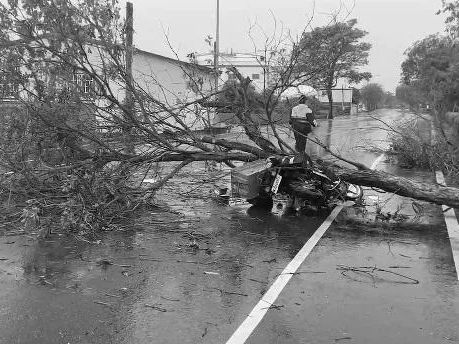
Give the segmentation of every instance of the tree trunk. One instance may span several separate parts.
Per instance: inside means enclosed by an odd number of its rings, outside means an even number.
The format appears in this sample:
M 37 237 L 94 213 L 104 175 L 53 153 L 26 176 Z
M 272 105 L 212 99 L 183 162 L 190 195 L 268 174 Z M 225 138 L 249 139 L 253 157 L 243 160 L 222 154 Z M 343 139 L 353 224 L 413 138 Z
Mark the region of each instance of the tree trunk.
M 452 187 L 446 187 L 434 184 L 431 184 L 393 175 L 385 172 L 372 170 L 357 170 L 346 168 L 340 166 L 323 163 L 322 167 L 327 170 L 333 173 L 338 177 L 345 181 L 362 186 L 374 187 L 392 193 L 402 196 L 413 198 L 419 200 L 425 201 L 440 205 L 446 205 L 455 208 L 459 208 L 459 189 Z
M 239 142 L 235 142 L 217 138 L 210 136 L 202 136 L 201 141 L 206 143 L 213 144 L 217 145 L 224 148 L 232 150 L 237 150 L 255 155 L 258 159 L 267 158 L 270 154 L 264 150 L 258 148 L 252 145 L 247 144 Z
M 333 119 L 334 115 L 333 114 L 333 95 L 332 90 L 331 88 L 327 88 L 327 94 L 329 102 L 329 112 L 327 118 L 328 119 Z

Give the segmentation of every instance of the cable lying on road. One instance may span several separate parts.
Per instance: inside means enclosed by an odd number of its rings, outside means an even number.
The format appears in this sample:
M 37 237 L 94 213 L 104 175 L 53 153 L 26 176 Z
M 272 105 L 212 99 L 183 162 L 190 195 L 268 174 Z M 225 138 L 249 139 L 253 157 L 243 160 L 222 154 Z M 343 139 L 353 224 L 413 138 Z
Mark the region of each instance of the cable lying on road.
M 380 272 L 395 275 L 404 278 L 409 281 L 396 281 L 390 280 L 394 283 L 409 284 L 420 284 L 419 280 L 415 279 L 399 273 L 385 269 L 377 268 L 376 266 L 372 267 L 354 267 L 342 265 L 338 265 L 336 270 L 340 270 L 342 275 L 357 281 L 360 281 L 351 277 L 346 273 L 353 272 L 357 274 L 361 274 L 366 275 L 371 277 L 374 283 L 378 280 L 388 280 L 381 277 L 375 275 L 376 272 Z

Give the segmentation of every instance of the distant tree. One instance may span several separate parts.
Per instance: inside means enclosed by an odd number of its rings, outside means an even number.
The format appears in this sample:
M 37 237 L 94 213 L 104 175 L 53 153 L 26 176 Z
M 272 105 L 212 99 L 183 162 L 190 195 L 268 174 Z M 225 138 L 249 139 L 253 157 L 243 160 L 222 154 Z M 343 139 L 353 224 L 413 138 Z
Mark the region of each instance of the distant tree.
M 447 28 L 449 32 L 453 37 L 458 35 L 459 31 L 459 0 L 442 0 L 443 5 L 441 9 L 436 13 L 439 14 L 443 13 L 447 15 L 445 21 Z
M 393 108 L 398 104 L 398 100 L 397 98 L 392 92 L 388 91 L 386 91 L 384 96 L 383 103 L 384 107 L 387 108 Z
M 416 109 L 420 106 L 419 105 L 423 100 L 423 98 L 419 91 L 416 87 L 408 85 L 399 85 L 396 89 L 396 96 L 399 102 L 401 102 L 407 105 L 412 109 Z
M 357 83 L 363 80 L 369 80 L 372 75 L 368 72 L 361 72 L 358 68 L 368 64 L 369 51 L 372 44 L 360 41 L 367 35 L 367 32 L 355 27 L 357 23 L 357 19 L 353 19 L 346 22 L 340 22 L 330 25 L 316 28 L 309 32 L 304 33 L 299 43 L 299 47 L 302 51 L 301 58 L 297 66 L 299 71 L 309 67 L 311 61 L 321 60 L 321 69 L 314 77 L 312 81 L 315 87 L 326 89 L 330 106 L 328 118 L 333 118 L 333 101 L 332 88 L 337 85 L 338 80 L 345 78 L 352 83 Z
M 423 101 L 431 103 L 442 112 L 450 110 L 457 104 L 459 104 L 459 48 L 454 44 L 454 40 L 449 36 L 432 35 L 416 42 L 405 52 L 406 58 L 402 65 L 402 84 L 411 86 L 416 89 Z
M 378 84 L 374 83 L 370 83 L 362 88 L 360 91 L 361 95 L 361 98 L 367 109 L 367 110 L 372 111 L 376 109 L 383 104 L 385 97 L 385 93 L 382 87 Z

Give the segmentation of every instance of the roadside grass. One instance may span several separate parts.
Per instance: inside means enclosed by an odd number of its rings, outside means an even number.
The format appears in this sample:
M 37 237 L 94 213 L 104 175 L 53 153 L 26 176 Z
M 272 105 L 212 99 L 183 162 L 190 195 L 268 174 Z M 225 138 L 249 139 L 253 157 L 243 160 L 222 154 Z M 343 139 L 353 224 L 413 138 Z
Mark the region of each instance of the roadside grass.
M 389 142 L 389 148 L 386 153 L 390 156 L 396 158 L 397 165 L 403 168 L 416 168 L 434 171 L 441 170 L 450 178 L 454 180 L 459 180 L 459 145 L 454 141 L 440 128 L 437 132 L 435 142 L 431 142 L 430 131 L 424 119 L 420 118 L 415 120 L 406 120 L 396 123 L 389 132 L 388 138 Z

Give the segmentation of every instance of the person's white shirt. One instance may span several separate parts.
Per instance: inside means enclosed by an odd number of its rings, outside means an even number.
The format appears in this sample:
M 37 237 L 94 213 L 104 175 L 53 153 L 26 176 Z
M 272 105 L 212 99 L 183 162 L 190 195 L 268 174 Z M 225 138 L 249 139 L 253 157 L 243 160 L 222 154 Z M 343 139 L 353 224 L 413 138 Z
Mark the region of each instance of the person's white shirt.
M 308 114 L 312 114 L 312 110 L 305 104 L 298 104 L 298 105 L 292 108 L 291 118 L 296 120 L 307 121 L 309 122 L 307 115 Z M 317 127 L 317 123 L 315 119 L 314 119 L 312 125 Z
M 305 116 L 309 113 L 312 113 L 312 110 L 305 104 L 298 104 L 298 105 L 292 108 L 292 112 L 291 117 L 295 119 L 306 120 L 307 120 L 307 116 Z

